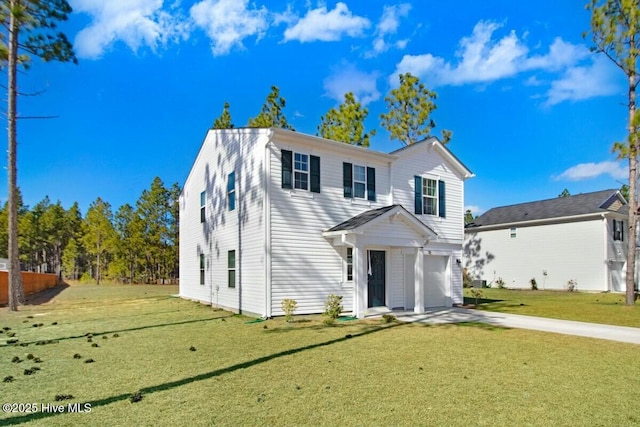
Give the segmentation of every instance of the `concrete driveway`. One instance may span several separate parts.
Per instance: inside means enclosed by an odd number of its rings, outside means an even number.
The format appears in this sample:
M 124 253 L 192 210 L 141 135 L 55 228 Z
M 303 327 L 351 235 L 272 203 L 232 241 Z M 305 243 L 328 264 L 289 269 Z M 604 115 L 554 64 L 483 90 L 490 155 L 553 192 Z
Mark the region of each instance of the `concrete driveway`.
M 493 312 L 454 307 L 450 308 L 429 309 L 425 314 L 417 314 L 410 312 L 392 312 L 398 320 L 406 322 L 417 322 L 429 324 L 436 324 L 470 322 L 480 322 L 500 327 L 526 329 L 610 340 L 636 344 L 640 344 L 640 328 L 607 325 L 537 317 Z

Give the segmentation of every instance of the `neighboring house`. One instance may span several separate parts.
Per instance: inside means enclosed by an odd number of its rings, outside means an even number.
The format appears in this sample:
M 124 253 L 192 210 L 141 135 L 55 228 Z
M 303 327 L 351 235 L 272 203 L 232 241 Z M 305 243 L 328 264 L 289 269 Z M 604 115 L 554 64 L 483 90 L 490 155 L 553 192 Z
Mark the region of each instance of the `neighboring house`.
M 626 268 L 626 230 L 628 206 L 619 191 L 615 189 L 495 208 L 491 209 L 465 227 L 465 266 L 472 279 L 485 281 L 495 287 L 495 281 L 501 278 L 507 287 L 520 288 L 530 288 L 530 279 L 535 278 L 539 289 L 565 289 L 569 280 L 577 281 L 577 290 L 590 291 L 624 291 Z
M 287 130 L 242 128 L 209 131 L 186 181 L 180 199 L 180 296 L 239 312 L 268 317 L 282 314 L 282 299 L 295 299 L 298 304 L 297 313 L 321 313 L 328 295 L 342 295 L 344 310 L 361 317 L 375 310 L 401 308 L 423 312 L 426 307 L 451 305 L 462 302 L 463 189 L 465 179 L 474 175 L 434 137 L 388 154 Z

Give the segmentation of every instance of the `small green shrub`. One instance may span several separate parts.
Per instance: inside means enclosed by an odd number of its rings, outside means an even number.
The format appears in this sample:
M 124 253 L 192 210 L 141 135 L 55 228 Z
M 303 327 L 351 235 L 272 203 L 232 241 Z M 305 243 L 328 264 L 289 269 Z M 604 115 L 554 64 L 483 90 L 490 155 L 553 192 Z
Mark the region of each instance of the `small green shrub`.
M 282 300 L 281 305 L 282 309 L 285 314 L 285 318 L 286 322 L 292 322 L 293 320 L 294 313 L 297 308 L 297 301 L 290 299 L 287 298 Z
M 570 279 L 567 283 L 566 288 L 568 292 L 572 292 L 576 291 L 578 285 L 576 280 L 572 279 Z
M 475 300 L 475 306 L 477 307 L 479 304 L 479 299 L 482 298 L 483 292 L 481 288 L 472 288 L 471 291 L 472 298 L 473 296 Z
M 339 317 L 343 310 L 342 301 L 343 297 L 338 295 L 330 294 L 325 302 L 325 309 L 323 315 L 330 319 L 335 320 Z
M 535 278 L 532 278 L 530 281 L 531 290 L 538 290 L 538 288 L 537 283 Z
M 473 285 L 473 280 L 471 276 L 466 268 L 464 268 L 463 271 L 463 288 L 471 288 Z
M 383 323 L 387 323 L 387 324 L 395 322 L 398 319 L 392 314 L 384 314 L 383 313 L 382 318 Z
M 504 289 L 505 287 L 505 283 L 501 276 L 495 282 L 499 290 L 500 289 Z

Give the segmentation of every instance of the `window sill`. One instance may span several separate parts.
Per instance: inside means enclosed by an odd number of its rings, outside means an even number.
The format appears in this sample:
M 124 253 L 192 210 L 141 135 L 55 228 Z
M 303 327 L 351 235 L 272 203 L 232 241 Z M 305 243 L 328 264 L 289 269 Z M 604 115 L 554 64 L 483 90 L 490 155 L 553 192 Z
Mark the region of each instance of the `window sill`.
M 289 193 L 290 197 L 301 198 L 313 199 L 314 198 L 314 194 L 308 191 L 300 190 L 296 191 L 292 190 L 289 190 Z
M 367 200 L 363 199 L 355 199 L 353 198 L 352 197 L 351 202 L 352 205 L 361 206 L 371 207 L 371 202 Z
M 352 289 L 353 287 L 353 281 L 349 281 L 345 282 L 341 282 L 341 288 Z

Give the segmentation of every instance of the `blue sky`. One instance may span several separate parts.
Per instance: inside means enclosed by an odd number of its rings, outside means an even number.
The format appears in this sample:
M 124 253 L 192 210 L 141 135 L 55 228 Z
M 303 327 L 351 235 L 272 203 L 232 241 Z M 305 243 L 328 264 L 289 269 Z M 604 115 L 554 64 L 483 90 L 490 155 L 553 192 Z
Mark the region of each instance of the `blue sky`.
M 243 126 L 257 114 L 272 84 L 278 86 L 287 103 L 285 114 L 297 131 L 315 135 L 321 116 L 338 104 L 349 90 L 370 110 L 366 129 L 378 129 L 370 148 L 388 152 L 400 147 L 380 126 L 379 115 L 387 109 L 383 98 L 396 83 L 398 73 L 411 72 L 438 94 L 435 135 L 445 128 L 454 132 L 449 148 L 477 175 L 466 183 L 465 205 L 478 214 L 492 207 L 554 197 L 567 187 L 572 194 L 619 187 L 626 179 L 626 163 L 617 161 L 611 150 L 612 142 L 625 139 L 625 81 L 623 73 L 601 55 L 589 53 L 590 42 L 581 35 L 589 29 L 589 14 L 584 8 L 585 0 L 521 2 L 511 0 L 382 2 L 371 0 L 347 0 L 342 2 L 211 0 L 68 0 L 75 11 L 61 28 L 73 42 L 79 64 L 37 63 L 20 78 L 21 92 L 45 91 L 41 96 L 20 98 L 19 111 L 22 116 L 55 115 L 56 119 L 19 121 L 18 179 L 26 204 L 34 205 L 46 195 L 68 207 L 77 200 L 84 213 L 91 202 L 101 196 L 116 209 L 124 203 L 134 203 L 156 175 L 167 184 L 184 182 L 207 130 L 228 100 L 235 126 Z M 0 175 L 0 199 L 6 200 L 6 175 Z

